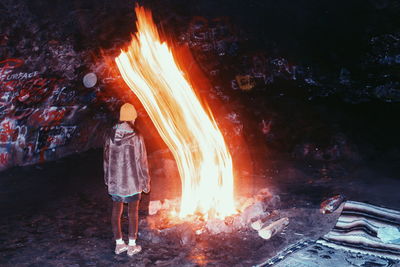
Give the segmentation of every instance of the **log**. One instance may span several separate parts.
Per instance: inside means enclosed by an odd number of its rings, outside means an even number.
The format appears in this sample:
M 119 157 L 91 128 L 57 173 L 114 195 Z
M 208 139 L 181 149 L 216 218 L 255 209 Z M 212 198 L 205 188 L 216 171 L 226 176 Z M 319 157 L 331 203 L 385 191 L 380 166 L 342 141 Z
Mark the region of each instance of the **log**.
M 278 212 L 275 210 L 270 213 L 269 212 L 265 212 L 260 218 L 252 222 L 251 225 L 252 229 L 256 230 L 257 231 L 259 230 L 265 225 L 266 221 L 278 215 Z
M 289 223 L 289 218 L 285 217 L 286 218 L 282 218 L 270 224 L 265 226 L 265 224 L 258 232 L 259 236 L 267 240 L 283 230 Z

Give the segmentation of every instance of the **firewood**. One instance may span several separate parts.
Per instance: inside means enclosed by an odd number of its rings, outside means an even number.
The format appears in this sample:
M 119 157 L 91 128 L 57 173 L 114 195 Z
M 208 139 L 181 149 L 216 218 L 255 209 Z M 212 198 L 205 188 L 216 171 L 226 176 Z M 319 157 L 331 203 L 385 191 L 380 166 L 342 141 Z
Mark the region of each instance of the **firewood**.
M 271 238 L 273 236 L 282 231 L 289 223 L 289 218 L 285 217 L 286 218 L 282 218 L 270 224 L 265 226 L 265 224 L 258 232 L 259 236 L 267 240 Z

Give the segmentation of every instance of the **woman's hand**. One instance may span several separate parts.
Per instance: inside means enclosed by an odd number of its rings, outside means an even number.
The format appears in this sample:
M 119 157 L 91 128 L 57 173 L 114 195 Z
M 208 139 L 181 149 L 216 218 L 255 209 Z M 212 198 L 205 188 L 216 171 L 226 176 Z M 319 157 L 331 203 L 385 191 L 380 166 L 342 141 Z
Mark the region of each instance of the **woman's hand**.
M 150 191 L 150 186 L 146 186 L 143 190 L 144 193 L 148 194 Z

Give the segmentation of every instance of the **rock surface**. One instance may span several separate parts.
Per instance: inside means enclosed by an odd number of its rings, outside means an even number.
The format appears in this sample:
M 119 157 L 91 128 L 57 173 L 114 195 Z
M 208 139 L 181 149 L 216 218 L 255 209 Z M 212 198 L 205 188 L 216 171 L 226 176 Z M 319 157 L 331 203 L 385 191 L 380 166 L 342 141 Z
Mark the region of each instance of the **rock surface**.
M 165 228 L 154 228 L 156 224 L 151 225 L 151 216 L 146 215 L 146 203 L 163 199 L 166 193 L 165 187 L 153 185 L 158 183 L 177 182 L 168 180 L 155 181 L 161 177 L 154 176 L 152 190 L 149 196 L 144 195 L 141 202 L 138 244 L 143 247 L 143 251 L 134 258 L 130 258 L 126 255 L 115 255 L 109 218 L 111 213 L 111 202 L 103 185 L 101 150 L 92 150 L 85 153 L 68 157 L 58 161 L 44 164 L 38 168 L 31 166 L 11 169 L 2 173 L 0 201 L 0 266 L 56 266 L 69 265 L 84 266 L 88 265 L 101 266 L 107 265 L 134 266 L 227 266 L 232 265 L 251 266 L 262 262 L 273 257 L 286 248 L 301 240 L 308 239 L 314 240 L 326 233 L 335 225 L 340 209 L 331 214 L 320 214 L 319 207 L 321 202 L 336 192 L 341 192 L 350 199 L 367 202 L 399 210 L 397 192 L 399 184 L 397 172 L 383 176 L 380 169 L 370 164 L 356 167 L 340 166 L 347 170 L 340 175 L 328 173 L 331 179 L 322 179 L 317 166 L 313 167 L 296 166 L 294 162 L 281 162 L 269 166 L 275 174 L 271 178 L 252 176 L 253 181 L 252 186 L 246 186 L 244 182 L 237 185 L 243 189 L 237 199 L 253 199 L 267 187 L 272 195 L 280 195 L 280 203 L 273 208 L 279 213 L 271 221 L 288 216 L 290 223 L 284 231 L 268 240 L 264 240 L 251 228 L 240 227 L 231 232 L 212 233 L 207 230 L 199 232 L 195 231 L 200 223 L 183 223 L 169 226 L 168 221 L 164 221 Z M 124 233 L 127 233 L 127 217 L 125 213 L 122 220 Z M 224 224 L 232 228 L 232 222 L 228 217 Z M 287 175 L 290 168 L 298 170 L 291 176 Z M 333 259 L 343 253 L 329 254 Z M 314 256 L 329 255 L 318 251 Z M 346 257 L 359 257 L 345 254 Z
M 400 101 L 400 80 L 398 74 L 400 63 L 400 39 L 398 15 L 400 7 L 397 1 L 339 1 L 334 5 L 314 0 L 306 4 L 268 1 L 187 1 L 183 4 L 177 0 L 152 0 L 145 3 L 152 10 L 157 23 L 176 45 L 189 47 L 194 59 L 209 82 L 207 86 L 197 88 L 198 93 L 208 102 L 235 158 L 248 158 L 249 154 L 238 146 L 242 138 L 251 149 L 258 148 L 258 153 L 267 154 L 272 151 L 287 152 L 300 159 L 337 160 L 357 160 L 361 157 L 372 157 L 382 146 L 393 155 L 397 153 L 385 140 L 398 145 L 399 128 L 395 122 L 400 108 L 392 104 Z M 4 0 L 0 5 L 3 15 L 0 19 L 1 31 L 0 40 L 0 169 L 57 159 L 68 154 L 100 146 L 115 117 L 121 102 L 129 99 L 137 101 L 124 85 L 112 60 L 126 44 L 135 28 L 132 1 L 122 0 L 115 2 L 104 1 L 62 2 L 55 4 L 51 1 Z M 151 133 L 147 138 L 154 144 L 160 139 L 139 104 L 139 114 L 143 120 L 139 128 Z M 96 83 L 85 86 L 84 77 L 90 73 L 97 75 Z M 379 144 L 371 144 L 370 139 L 379 140 Z

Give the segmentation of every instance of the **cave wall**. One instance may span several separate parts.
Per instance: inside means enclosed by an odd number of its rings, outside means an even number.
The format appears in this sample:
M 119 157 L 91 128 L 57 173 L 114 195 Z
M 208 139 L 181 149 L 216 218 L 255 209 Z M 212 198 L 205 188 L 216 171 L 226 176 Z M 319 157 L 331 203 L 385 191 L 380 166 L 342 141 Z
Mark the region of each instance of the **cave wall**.
M 152 0 L 139 2 L 152 9 L 157 23 L 175 44 L 189 47 L 197 63 L 210 83 L 197 89 L 210 105 L 233 152 L 243 150 L 234 142 L 235 138 L 245 138 L 246 144 L 253 148 L 265 147 L 260 154 L 276 151 L 287 153 L 296 158 L 331 159 L 355 159 L 359 157 L 355 142 L 362 139 L 359 134 L 373 133 L 362 140 L 366 143 L 374 143 L 375 137 L 392 141 L 400 131 L 398 127 L 391 132 L 392 137 L 386 138 L 392 125 L 383 123 L 382 116 L 394 121 L 400 100 L 400 35 L 399 18 L 400 6 L 398 1 L 386 0 L 321 2 L 317 1 L 230 1 L 226 0 L 208 1 Z M 133 98 L 122 82 L 112 60 L 127 43 L 135 30 L 134 1 L 93 1 L 3 0 L 0 5 L 0 80 L 0 170 L 13 166 L 44 162 L 102 145 L 104 137 L 114 121 L 121 101 Z M 83 81 L 86 74 L 95 75 L 96 83 L 85 85 Z M 139 114 L 147 120 L 145 112 L 139 105 Z M 361 131 L 350 131 L 357 126 Z
M 255 153 L 261 146 L 265 148 L 254 158 L 255 162 L 263 157 L 275 158 L 279 152 L 287 153 L 297 159 L 307 159 L 321 161 L 344 160 L 353 161 L 365 157 L 378 158 L 388 151 L 393 154 L 398 153 L 400 128 L 396 122 L 399 113 L 400 91 L 400 20 L 398 15 L 400 8 L 398 1 L 385 0 L 379 1 L 337 1 L 333 3 L 317 1 L 212 1 L 189 1 L 184 5 L 179 5 L 180 1 L 169 0 L 167 6 L 173 7 L 177 15 L 167 8 L 160 8 L 162 1 L 154 0 L 152 6 L 163 29 L 173 29 L 177 42 L 189 46 L 195 58 L 212 84 L 211 88 L 202 88 L 213 110 L 218 113 L 219 106 L 212 103 L 216 98 L 229 107 L 230 112 L 216 117 L 221 121 L 227 120 L 234 127 L 225 134 L 228 141 L 233 135 L 246 136 L 246 142 Z
M 39 163 L 56 159 L 76 152 L 80 152 L 103 145 L 104 137 L 114 118 L 112 112 L 119 104 L 119 99 L 103 93 L 107 89 L 102 80 L 105 76 L 106 68 L 98 69 L 96 63 L 99 58 L 99 41 L 95 41 L 86 46 L 84 42 L 92 37 L 81 33 L 88 29 L 85 24 L 80 25 L 78 21 L 82 7 L 75 6 L 68 9 L 68 3 L 59 2 L 23 1 L 1 1 L 0 8 L 3 14 L 0 18 L 1 31 L 0 40 L 0 171 L 13 166 Z M 98 74 L 93 73 L 93 68 L 97 68 Z

